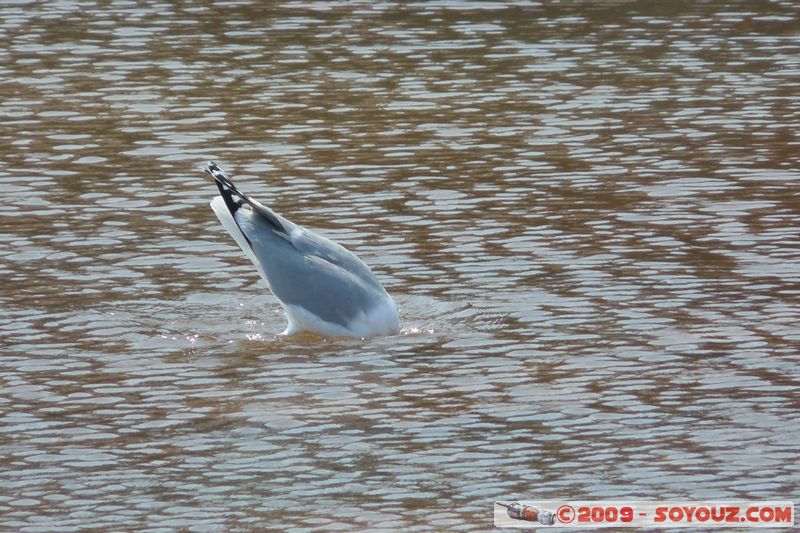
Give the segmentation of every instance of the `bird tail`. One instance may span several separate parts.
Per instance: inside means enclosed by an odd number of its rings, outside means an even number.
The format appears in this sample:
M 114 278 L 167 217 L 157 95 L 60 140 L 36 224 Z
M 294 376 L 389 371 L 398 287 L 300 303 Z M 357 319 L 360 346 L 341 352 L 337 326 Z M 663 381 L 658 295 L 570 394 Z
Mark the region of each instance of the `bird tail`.
M 286 236 L 287 232 L 278 216 L 268 208 L 239 191 L 229 176 L 217 165 L 213 162 L 208 162 L 204 170 L 214 179 L 222 198 L 232 217 L 236 220 L 235 213 L 245 204 L 249 205 L 252 209 L 266 220 L 279 232 Z
M 217 186 L 224 201 L 232 216 L 235 215 L 236 212 L 246 201 L 249 205 L 249 198 L 238 190 L 233 182 L 221 168 L 213 162 L 208 162 L 204 170 L 214 179 Z

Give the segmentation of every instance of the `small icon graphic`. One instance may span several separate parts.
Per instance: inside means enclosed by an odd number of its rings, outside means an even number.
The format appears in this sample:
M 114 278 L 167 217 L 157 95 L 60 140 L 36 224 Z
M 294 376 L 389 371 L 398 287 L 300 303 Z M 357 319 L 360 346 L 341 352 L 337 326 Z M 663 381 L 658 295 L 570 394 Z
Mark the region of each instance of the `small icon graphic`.
M 496 505 L 506 508 L 509 517 L 513 519 L 522 520 L 532 522 L 537 522 L 541 524 L 550 526 L 555 523 L 556 517 L 552 511 L 542 510 L 515 502 L 507 503 L 496 502 Z
M 565 524 L 571 523 L 575 518 L 575 511 L 573 507 L 569 505 L 561 505 L 557 510 L 556 515 L 560 523 Z

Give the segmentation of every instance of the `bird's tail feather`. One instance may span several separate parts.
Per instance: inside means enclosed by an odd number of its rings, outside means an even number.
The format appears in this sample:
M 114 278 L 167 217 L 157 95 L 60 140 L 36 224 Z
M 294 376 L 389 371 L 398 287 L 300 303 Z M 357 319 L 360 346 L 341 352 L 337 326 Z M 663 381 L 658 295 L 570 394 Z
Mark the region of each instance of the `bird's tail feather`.
M 221 168 L 213 162 L 208 162 L 205 168 L 205 172 L 212 176 L 228 209 L 235 220 L 235 214 L 244 204 L 248 205 L 270 223 L 279 233 L 288 234 L 283 225 L 276 215 L 269 209 L 239 191 L 233 182 Z

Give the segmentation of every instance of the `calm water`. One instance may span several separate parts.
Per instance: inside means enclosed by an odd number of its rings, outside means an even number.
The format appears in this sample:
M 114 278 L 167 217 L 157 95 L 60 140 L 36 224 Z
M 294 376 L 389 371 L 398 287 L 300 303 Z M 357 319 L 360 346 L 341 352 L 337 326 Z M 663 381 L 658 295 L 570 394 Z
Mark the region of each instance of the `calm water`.
M 798 498 L 800 423 L 800 6 L 795 2 L 534 2 L 517 6 L 432 0 L 406 3 L 283 2 L 264 10 L 258 2 L 181 3 L 4 2 L 0 8 L 0 348 L 0 530 L 17 531 L 157 529 L 489 530 L 494 500 L 517 498 Z M 278 305 L 206 204 L 216 191 L 199 169 L 207 158 L 226 166 L 243 188 L 292 219 L 342 242 L 369 263 L 401 306 L 402 335 L 368 340 L 280 337 L 286 323 Z

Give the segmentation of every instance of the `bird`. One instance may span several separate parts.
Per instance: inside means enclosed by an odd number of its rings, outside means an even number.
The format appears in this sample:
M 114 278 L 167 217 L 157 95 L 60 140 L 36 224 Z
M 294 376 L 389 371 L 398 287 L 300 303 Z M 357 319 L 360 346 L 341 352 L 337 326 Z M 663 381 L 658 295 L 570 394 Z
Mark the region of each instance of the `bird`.
M 288 321 L 284 336 L 307 331 L 325 337 L 358 337 L 363 338 L 396 334 L 401 329 L 397 305 L 368 266 L 355 255 L 339 244 L 321 235 L 292 222 L 254 199 L 239 191 L 229 176 L 215 162 L 208 162 L 204 169 L 213 179 L 220 193 L 209 202 L 211 207 L 223 226 L 254 265 L 282 307 Z

